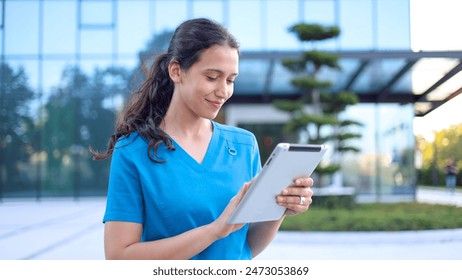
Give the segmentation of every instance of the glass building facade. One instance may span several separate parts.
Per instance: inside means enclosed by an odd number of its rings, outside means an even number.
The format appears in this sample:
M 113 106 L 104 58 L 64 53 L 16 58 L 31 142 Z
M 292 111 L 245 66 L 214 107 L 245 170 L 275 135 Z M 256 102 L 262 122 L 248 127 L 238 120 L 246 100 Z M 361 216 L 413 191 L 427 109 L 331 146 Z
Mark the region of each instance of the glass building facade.
M 2 0 L 0 4 L 1 91 L 0 96 L 0 198 L 18 197 L 81 196 L 105 195 L 110 161 L 92 161 L 88 146 L 103 149 L 113 129 L 114 121 L 118 111 L 141 75 L 139 70 L 142 60 L 165 48 L 172 31 L 181 22 L 189 18 L 208 17 L 223 24 L 240 40 L 242 57 L 234 95 L 224 109 L 221 120 L 230 124 L 253 128 L 262 144 L 269 132 L 277 141 L 277 126 L 284 122 L 284 117 L 270 119 L 278 114 L 271 111 L 271 104 L 253 100 L 254 96 L 289 95 L 295 93 L 289 82 L 290 74 L 280 65 L 281 53 L 294 54 L 311 47 L 332 52 L 387 52 L 410 51 L 410 0 L 117 0 Z M 415 109 L 414 104 L 394 102 L 362 102 L 344 111 L 345 117 L 357 119 L 365 125 L 358 131 L 364 136 L 355 143 L 362 148 L 360 153 L 348 154 L 342 158 L 342 174 L 344 185 L 354 187 L 358 194 L 369 195 L 380 200 L 389 195 L 398 195 L 413 199 L 415 187 L 413 120 Z M 374 87 L 383 87 L 390 80 L 383 73 L 394 74 L 406 65 L 407 61 L 399 57 L 369 63 L 365 74 L 357 78 L 350 88 L 360 94 L 372 91 Z M 290 26 L 300 22 L 339 26 L 342 34 L 335 39 L 309 45 L 300 43 L 288 30 Z M 351 73 L 360 68 L 363 60 L 347 57 L 341 61 L 343 71 Z M 335 82 L 333 88 L 348 81 L 348 76 L 337 73 L 326 72 L 322 74 Z M 393 85 L 396 92 L 411 86 L 412 76 L 408 73 Z M 263 129 L 264 125 L 271 127 L 268 132 Z

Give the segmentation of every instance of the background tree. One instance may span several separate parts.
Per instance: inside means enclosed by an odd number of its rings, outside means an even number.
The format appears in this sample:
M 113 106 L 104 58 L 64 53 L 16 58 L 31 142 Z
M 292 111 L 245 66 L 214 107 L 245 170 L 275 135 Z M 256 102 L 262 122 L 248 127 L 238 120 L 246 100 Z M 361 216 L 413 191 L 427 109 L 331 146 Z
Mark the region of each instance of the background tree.
M 170 43 L 171 38 L 174 32 L 173 30 L 166 30 L 152 37 L 150 41 L 147 44 L 145 48 L 138 53 L 138 64 L 131 74 L 130 78 L 132 82 L 131 87 L 133 89 L 137 89 L 145 79 L 153 63 L 156 56 L 162 52 L 166 52 Z
M 434 133 L 434 138 L 430 141 L 421 136 L 417 136 L 416 141 L 418 149 L 421 155 L 421 166 L 418 170 L 418 185 L 434 185 L 445 186 L 445 175 L 444 168 L 447 164 L 449 159 L 453 157 L 456 162 L 456 165 L 459 170 L 462 170 L 462 123 L 460 124 L 451 126 L 448 128 Z M 457 185 L 462 186 L 462 175 L 460 172 L 457 178 Z
M 27 78 L 23 69 L 15 71 L 5 63 L 0 63 L 0 78 L 2 91 L 0 94 L 0 184 L 0 199 L 3 192 L 9 191 L 14 188 L 18 190 L 26 190 L 30 184 L 30 178 L 27 178 L 23 171 L 27 165 L 30 155 L 33 151 L 33 141 L 34 137 L 33 120 L 30 113 L 30 105 L 35 93 L 28 86 Z
M 88 76 L 77 67 L 68 67 L 63 73 L 60 86 L 54 89 L 47 103 L 44 107 L 44 117 L 43 124 L 38 128 L 43 132 L 42 147 L 47 155 L 46 164 L 46 172 L 42 182 L 44 191 L 60 193 L 73 192 L 77 197 L 83 190 L 94 194 L 98 188 L 105 188 L 110 165 L 92 161 L 87 147 L 91 145 L 102 148 L 106 145 L 108 136 L 113 132 L 113 126 L 118 107 L 113 100 L 119 96 L 123 95 L 127 88 L 128 70 L 119 68 L 95 69 L 93 75 Z
M 276 100 L 273 105 L 278 109 L 289 113 L 291 118 L 284 128 L 285 132 L 291 135 L 292 140 L 315 144 L 331 143 L 334 154 L 332 161 L 327 165 L 325 161 L 317 167 L 315 171 L 320 177 L 318 181 L 321 187 L 323 183 L 323 176 L 336 173 L 340 168 L 340 154 L 346 152 L 357 152 L 358 148 L 350 145 L 348 140 L 361 137 L 360 134 L 349 132 L 349 127 L 361 125 L 358 121 L 350 120 L 341 120 L 339 115 L 347 106 L 356 104 L 359 100 L 354 92 L 327 92 L 332 85 L 331 81 L 319 79 L 319 74 L 322 68 L 329 68 L 333 70 L 340 70 L 337 55 L 313 49 L 302 53 L 301 57 L 297 59 L 286 59 L 282 61 L 283 66 L 293 73 L 294 77 L 291 81 L 292 85 L 300 90 L 301 96 L 298 100 Z M 327 27 L 315 24 L 300 23 L 291 27 L 289 31 L 295 34 L 301 42 L 316 42 L 335 38 L 341 33 L 337 26 Z M 337 184 L 341 184 L 341 180 L 338 180 Z
M 25 73 L 22 69 L 15 71 L 6 64 L 1 64 L 0 71 L 1 84 L 0 107 L 0 199 L 5 192 L 12 192 L 15 196 L 27 192 L 27 196 L 35 194 L 37 198 L 43 195 L 98 195 L 105 194 L 109 171 L 110 161 L 93 161 L 88 149 L 90 145 L 101 150 L 105 148 L 109 137 L 113 132 L 116 115 L 131 92 L 137 89 L 140 83 L 145 77 L 141 69 L 149 70 L 155 56 L 160 52 L 166 50 L 173 32 L 167 31 L 155 35 L 143 50 L 139 52 L 139 65 L 134 69 L 108 67 L 95 70 L 91 73 L 87 73 L 75 65 L 64 68 L 59 84 L 52 88 L 46 98 L 42 96 L 38 97 L 28 85 Z M 30 108 L 37 108 L 37 112 L 32 113 Z
M 109 171 L 110 161 L 94 161 L 87 148 L 91 146 L 99 150 L 105 149 L 109 137 L 113 132 L 116 117 L 123 104 L 128 98 L 132 91 L 136 90 L 145 78 L 143 70 L 148 70 L 151 66 L 155 55 L 167 49 L 169 41 L 174 32 L 166 31 L 153 37 L 144 49 L 139 52 L 139 64 L 133 69 L 109 67 L 102 69 L 96 69 L 91 73 L 85 73 L 80 68 L 73 66 L 67 67 L 63 72 L 60 84 L 52 90 L 51 96 L 44 107 L 44 120 L 38 129 L 43 132 L 42 146 L 47 155 L 45 173 L 43 179 L 43 191 L 51 193 L 67 194 L 77 196 L 105 193 Z

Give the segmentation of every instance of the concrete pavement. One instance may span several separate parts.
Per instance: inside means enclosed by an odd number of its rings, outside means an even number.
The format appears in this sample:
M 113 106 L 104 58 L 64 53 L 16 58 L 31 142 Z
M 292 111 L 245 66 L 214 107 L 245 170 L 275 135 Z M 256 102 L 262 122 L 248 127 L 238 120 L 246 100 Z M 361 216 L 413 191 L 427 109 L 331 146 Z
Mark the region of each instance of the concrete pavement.
M 21 199 L 6 199 L 0 203 L 0 260 L 97 260 L 104 259 L 103 244 L 103 225 L 101 221 L 105 206 L 105 197 L 100 198 L 82 198 L 78 200 L 61 198 L 57 199 L 44 199 L 40 201 Z M 385 232 L 279 232 L 272 244 L 257 258 L 261 260 L 270 259 L 351 260 L 369 259 L 388 260 L 413 259 L 418 260 L 427 259 L 462 260 L 462 229 L 445 230 Z M 429 203 L 444 203 L 462 206 L 462 192 L 452 196 L 444 191 L 421 188 L 416 196 L 418 201 Z

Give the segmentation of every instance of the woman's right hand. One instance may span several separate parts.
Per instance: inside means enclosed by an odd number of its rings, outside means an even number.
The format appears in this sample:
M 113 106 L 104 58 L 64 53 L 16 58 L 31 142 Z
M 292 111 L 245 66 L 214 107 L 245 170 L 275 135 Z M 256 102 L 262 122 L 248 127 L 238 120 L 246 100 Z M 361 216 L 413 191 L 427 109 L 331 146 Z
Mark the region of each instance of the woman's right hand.
M 249 182 L 245 183 L 238 193 L 232 198 L 220 216 L 212 223 L 210 225 L 215 233 L 218 240 L 219 239 L 224 238 L 233 232 L 238 230 L 242 228 L 245 224 L 229 224 L 228 221 L 232 214 L 243 197 L 253 183 L 254 179 Z
M 248 189 L 252 185 L 253 181 L 244 184 L 240 191 L 232 198 L 219 217 L 213 222 L 204 226 L 190 230 L 176 236 L 152 241 L 140 242 L 142 231 L 142 224 L 127 222 L 110 221 L 105 223 L 105 251 L 107 259 L 189 259 L 206 249 L 211 244 L 217 240 L 226 237 L 231 233 L 242 228 L 245 224 L 228 224 L 227 222 Z

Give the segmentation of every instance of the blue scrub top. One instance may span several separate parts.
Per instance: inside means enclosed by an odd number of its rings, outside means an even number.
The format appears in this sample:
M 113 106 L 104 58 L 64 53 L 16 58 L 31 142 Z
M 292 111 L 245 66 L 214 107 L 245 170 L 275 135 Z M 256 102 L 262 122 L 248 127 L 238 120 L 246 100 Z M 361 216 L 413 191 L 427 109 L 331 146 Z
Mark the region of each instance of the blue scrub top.
M 134 222 L 143 224 L 142 241 L 150 241 L 175 236 L 187 231 L 212 222 L 217 219 L 233 196 L 237 194 L 241 187 L 259 173 L 261 169 L 260 157 L 257 142 L 253 134 L 245 130 L 212 122 L 214 130 L 206 154 L 201 165 L 196 161 L 174 141 L 175 151 L 166 150 L 164 143 L 157 150 L 159 158 L 167 160 L 163 163 L 155 163 L 150 160 L 147 153 L 147 142 L 137 133 L 133 133 L 129 136 L 118 141 L 112 157 L 106 209 L 103 222 L 112 221 Z M 252 255 L 246 239 L 248 225 L 216 242 L 191 259 L 251 259 Z

